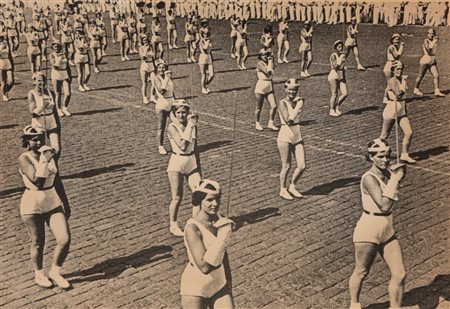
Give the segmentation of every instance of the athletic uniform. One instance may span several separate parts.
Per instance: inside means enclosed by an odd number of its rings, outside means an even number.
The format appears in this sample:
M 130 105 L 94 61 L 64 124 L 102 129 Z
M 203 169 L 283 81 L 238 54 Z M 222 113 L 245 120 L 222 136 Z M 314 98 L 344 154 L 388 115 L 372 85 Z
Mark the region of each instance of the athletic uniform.
M 53 55 L 54 63 L 52 67 L 51 74 L 51 79 L 54 80 L 64 81 L 69 79 L 68 68 L 68 61 L 65 54 L 63 53 L 57 53 L 55 52 L 51 55 Z
M 277 142 L 285 142 L 294 145 L 301 143 L 303 141 L 300 129 L 300 117 L 301 111 L 299 111 L 293 120 L 293 125 L 288 125 L 283 118 L 280 111 L 279 112 L 281 126 L 277 138 Z M 279 104 L 285 104 L 288 112 L 289 117 L 294 114 L 294 108 L 289 101 L 283 99 Z M 296 99 L 302 99 L 301 97 Z
M 206 274 L 202 273 L 196 264 L 185 237 L 184 241 L 186 248 L 189 261 L 181 277 L 180 292 L 181 295 L 190 296 L 194 296 L 206 298 L 210 298 L 226 286 L 227 281 L 223 264 L 221 264 L 219 268 L 213 269 L 210 273 Z M 186 227 L 191 224 L 196 225 L 202 235 L 202 240 L 206 250 L 217 240 L 217 237 L 214 235 L 200 223 L 191 217 L 186 223 Z
M 309 31 L 311 30 L 306 30 L 306 28 L 303 28 L 301 31 L 301 42 L 299 50 L 300 52 L 304 52 L 311 51 L 312 49 L 312 32 Z
M 427 38 L 424 41 L 423 45 L 422 45 L 424 53 L 424 56 L 421 57 L 420 62 L 421 65 L 426 65 L 430 67 L 437 64 L 436 60 L 435 59 L 436 55 L 437 41 L 435 40 L 432 41 Z M 430 50 L 430 52 L 427 51 Z
M 395 105 L 397 109 L 397 118 L 405 117 L 407 112 L 406 107 L 406 102 L 402 95 L 401 99 L 396 98 L 396 93 L 400 93 L 400 91 L 406 92 L 406 80 L 403 78 L 401 83 L 396 77 L 392 77 L 388 82 L 385 92 L 385 99 L 386 105 L 383 112 L 383 119 L 396 119 L 395 114 Z
M 88 52 L 89 47 L 88 43 L 84 40 L 77 39 L 74 43 L 75 51 L 74 62 L 78 64 L 84 64 L 89 63 L 89 59 Z
M 156 81 L 158 81 L 162 86 L 163 81 L 162 77 L 156 74 L 155 79 L 155 89 L 157 92 L 158 97 L 156 101 L 156 104 L 155 109 L 158 110 L 163 110 L 169 112 L 171 109 L 172 105 L 175 100 L 174 95 L 174 85 L 172 80 L 170 78 L 169 80 L 165 89 L 165 90 L 164 94 L 161 94 L 159 89 L 157 89 L 156 85 L 157 85 Z
M 393 65 L 395 61 L 399 60 L 401 54 L 399 51 L 401 47 L 401 45 L 397 47 L 397 46 L 393 44 L 389 46 L 387 50 L 387 61 L 383 69 L 383 72 L 386 73 L 391 72 L 392 68 L 392 64 Z
M 337 52 L 333 52 L 330 57 L 330 60 L 331 70 L 328 76 L 328 81 L 335 80 L 342 82 L 346 82 L 345 75 L 345 68 L 344 63 L 346 54 L 344 53 L 338 54 Z
M 169 161 L 167 172 L 175 172 L 179 173 L 183 175 L 188 175 L 192 173 L 198 167 L 197 164 L 196 157 L 194 152 L 196 136 L 196 129 L 192 129 L 191 142 L 189 142 L 187 149 L 183 151 L 169 135 L 169 139 L 173 153 Z M 180 136 L 183 132 L 182 128 L 176 125 L 176 122 L 171 122 L 169 125 L 177 130 Z
M 344 45 L 347 47 L 351 47 L 352 48 L 356 46 L 357 46 L 357 40 L 356 36 L 358 32 L 357 27 L 357 25 L 353 26 L 354 25 L 350 25 L 347 29 L 347 38 Z
M 10 57 L 10 50 L 8 44 L 5 42 L 1 43 L 0 44 L 0 69 L 3 70 L 12 70 L 12 65 Z
M 353 236 L 353 242 L 367 242 L 377 244 L 382 244 L 387 242 L 395 237 L 395 233 L 393 227 L 393 218 L 391 212 L 382 212 L 371 196 L 367 193 L 364 192 L 363 185 L 364 177 L 371 174 L 378 181 L 382 192 L 385 190 L 386 184 L 377 176 L 368 170 L 362 177 L 360 187 L 362 200 L 363 212 L 355 228 Z
M 53 99 L 51 95 L 47 92 L 46 94 L 42 95 L 38 93 L 35 89 L 32 89 L 31 92 L 33 96 L 37 109 L 42 111 L 36 115 L 32 117 L 31 125 L 34 127 L 41 127 L 48 131 L 52 130 L 57 128 L 56 120 L 53 112 L 55 104 Z M 47 108 L 43 108 L 44 104 L 44 100 L 46 101 L 50 101 L 50 104 L 47 105 Z
M 199 65 L 209 65 L 213 63 L 212 60 L 212 53 L 211 55 L 212 44 L 210 41 L 202 40 L 201 39 L 200 48 L 200 52 L 199 59 L 198 61 Z
M 273 74 L 273 62 L 269 62 L 267 63 L 263 61 L 259 61 L 256 68 L 257 76 L 258 80 L 255 87 L 255 94 L 267 95 L 271 93 L 273 93 L 273 80 L 272 82 Z
M 154 55 L 155 54 L 151 51 L 151 47 L 147 45 L 144 45 L 139 47 L 139 54 L 141 58 L 141 63 L 140 72 L 146 72 L 148 73 L 155 72 Z

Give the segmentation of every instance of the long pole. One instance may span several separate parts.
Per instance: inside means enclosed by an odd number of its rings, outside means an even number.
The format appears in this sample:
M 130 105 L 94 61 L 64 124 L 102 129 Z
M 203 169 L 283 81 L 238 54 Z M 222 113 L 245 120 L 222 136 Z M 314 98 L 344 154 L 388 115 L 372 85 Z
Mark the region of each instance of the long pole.
M 231 198 L 232 177 L 233 170 L 234 156 L 234 151 L 236 136 L 236 127 L 237 107 L 237 91 L 233 91 L 234 93 L 234 109 L 233 130 L 233 137 L 232 141 L 231 158 L 229 172 L 229 178 L 228 191 L 227 204 L 226 217 L 229 217 L 230 202 Z

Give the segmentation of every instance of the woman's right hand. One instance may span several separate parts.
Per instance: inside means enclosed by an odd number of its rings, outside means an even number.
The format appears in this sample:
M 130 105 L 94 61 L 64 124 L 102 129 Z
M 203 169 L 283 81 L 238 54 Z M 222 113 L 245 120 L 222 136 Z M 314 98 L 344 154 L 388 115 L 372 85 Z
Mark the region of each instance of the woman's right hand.
M 197 125 L 198 121 L 198 114 L 189 114 L 188 117 L 188 123 L 190 120 L 194 126 Z
M 230 222 L 229 224 L 223 225 L 218 228 L 217 237 L 220 240 L 225 242 L 229 241 L 229 239 L 231 236 L 232 232 L 232 228 L 233 224 Z
M 404 164 L 393 164 L 391 167 L 390 165 L 391 175 L 390 179 L 400 182 L 405 176 L 406 174 L 406 165 Z

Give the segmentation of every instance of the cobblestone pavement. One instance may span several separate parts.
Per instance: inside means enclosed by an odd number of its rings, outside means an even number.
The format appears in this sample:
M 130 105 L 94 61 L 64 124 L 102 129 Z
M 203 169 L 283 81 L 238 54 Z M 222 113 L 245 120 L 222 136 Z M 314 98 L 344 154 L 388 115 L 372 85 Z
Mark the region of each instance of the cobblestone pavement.
M 307 169 L 299 185 L 305 197 L 290 203 L 277 196 L 280 161 L 276 146 L 276 133 L 268 131 L 257 132 L 253 128 L 255 70 L 239 71 L 228 54 L 228 25 L 224 22 L 212 22 L 216 75 L 210 96 L 200 95 L 198 66 L 184 63 L 184 49 L 170 52 L 177 96 L 188 98 L 200 116 L 199 137 L 203 173 L 205 177 L 218 180 L 224 188 L 223 206 L 225 210 L 231 184 L 230 212 L 238 226 L 229 249 L 235 298 L 238 308 L 345 308 L 349 303 L 347 283 L 354 266 L 352 232 L 361 211 L 359 187 L 360 176 L 371 166 L 364 159 L 365 144 L 380 133 L 384 80 L 381 71 L 389 38 L 394 30 L 407 34 L 405 60 L 411 89 L 421 52 L 420 43 L 425 33 L 424 27 L 404 27 L 392 30 L 381 26 L 361 25 L 359 34 L 363 62 L 370 68 L 364 72 L 357 72 L 351 59 L 348 72 L 349 98 L 345 103 L 343 116 L 335 120 L 327 116 L 329 91 L 326 79 L 328 58 L 332 42 L 343 34 L 343 26 L 320 26 L 315 35 L 315 62 L 310 70 L 314 76 L 301 82 L 301 91 L 306 100 L 302 130 L 306 145 Z M 0 135 L 2 147 L 0 202 L 1 238 L 0 264 L 1 290 L 0 306 L 4 308 L 120 308 L 180 308 L 179 280 L 187 259 L 182 239 L 171 236 L 168 231 L 168 206 L 170 198 L 166 169 L 168 157 L 157 154 L 154 107 L 141 105 L 137 56 L 129 62 L 121 63 L 116 46 L 110 46 L 99 75 L 93 74 L 90 84 L 95 89 L 82 95 L 73 80 L 72 117 L 63 119 L 61 172 L 73 212 L 70 222 L 73 240 L 64 271 L 74 288 L 64 292 L 56 288 L 43 290 L 34 285 L 29 257 L 29 239 L 20 218 L 18 208 L 23 188 L 17 169 L 17 158 L 21 151 L 19 140 L 21 130 L 29 121 L 25 94 L 32 87 L 26 57 L 18 57 L 16 72 L 17 84 L 12 92 L 12 101 L 2 104 Z M 408 110 L 415 133 L 412 150 L 419 163 L 409 168 L 395 215 L 395 228 L 403 250 L 408 275 L 404 305 L 411 308 L 449 308 L 450 278 L 449 263 L 450 129 L 449 99 L 432 97 L 432 80 L 427 76 L 422 87 L 426 95 L 421 99 L 410 98 Z M 388 270 L 378 257 L 363 288 L 361 303 L 369 308 L 388 308 Z M 292 35 L 291 64 L 278 65 L 275 74 L 275 92 L 281 99 L 283 82 L 289 77 L 298 76 L 298 35 Z M 449 29 L 437 29 L 441 40 L 438 57 L 442 78 L 442 90 L 448 94 L 450 89 L 449 63 L 445 61 L 445 46 L 449 46 Z M 250 51 L 256 51 L 263 23 L 250 24 Z M 183 224 L 190 216 L 188 192 L 180 209 L 180 220 Z M 49 268 L 54 240 L 48 232 L 44 265 Z M 235 92 L 237 99 L 236 141 L 233 145 L 233 117 Z M 230 159 L 234 148 L 232 184 L 229 180 Z M 256 58 L 252 53 L 247 66 L 254 69 Z M 291 33 L 297 34 L 299 25 L 294 23 Z M 263 124 L 267 121 L 268 111 L 265 105 Z

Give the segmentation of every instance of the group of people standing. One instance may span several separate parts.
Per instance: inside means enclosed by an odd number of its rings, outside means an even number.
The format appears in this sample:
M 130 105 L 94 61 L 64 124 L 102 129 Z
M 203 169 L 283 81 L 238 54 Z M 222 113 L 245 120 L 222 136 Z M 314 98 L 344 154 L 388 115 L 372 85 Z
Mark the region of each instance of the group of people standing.
M 0 29 L 0 51 L 3 101 L 8 101 L 14 78 L 14 58 L 18 56 L 18 36 L 24 33 L 28 46 L 27 51 L 34 87 L 27 95 L 32 122 L 23 131 L 22 141 L 26 151 L 19 157 L 20 171 L 26 189 L 21 201 L 20 214 L 31 238 L 31 257 L 35 273 L 35 282 L 42 287 L 51 287 L 54 283 L 67 290 L 71 284 L 61 276 L 61 268 L 69 250 L 71 236 L 68 221 L 70 209 L 58 171 L 58 164 L 61 153 L 61 117 L 72 115 L 68 109 L 71 96 L 71 66 L 77 67 L 79 92 L 88 91 L 91 61 L 97 74 L 101 72 L 99 66 L 106 53 L 108 42 L 103 15 L 98 11 L 90 21 L 86 8 L 74 9 L 73 14 L 57 5 L 52 21 L 51 10 L 36 8 L 33 13 L 33 22 L 25 26 L 18 22 L 13 26 L 18 32 L 9 32 L 9 26 Z M 154 101 L 158 123 L 157 136 L 159 153 L 165 156 L 164 137 L 166 133 L 172 148 L 167 170 L 171 193 L 169 209 L 169 231 L 176 236 L 183 236 L 189 260 L 181 278 L 182 305 L 186 308 L 202 308 L 206 306 L 226 308 L 234 308 L 231 290 L 231 275 L 226 248 L 229 244 L 234 222 L 219 215 L 221 186 L 213 180 L 203 179 L 198 148 L 198 117 L 189 101 L 176 98 L 174 84 L 161 39 L 161 22 L 157 16 L 153 18 L 148 32 L 143 11 L 123 13 L 111 5 L 109 9 L 112 42 L 120 45 L 121 61 L 128 61 L 130 53 L 138 53 L 141 61 L 139 68 L 142 85 L 141 90 L 144 105 Z M 382 131 L 379 138 L 369 142 L 367 159 L 373 164 L 361 180 L 361 190 L 363 213 L 354 232 L 356 266 L 350 280 L 351 308 L 360 308 L 359 299 L 362 283 L 369 271 L 378 251 L 387 263 L 392 275 L 389 288 L 391 307 L 400 308 L 404 285 L 405 272 L 401 250 L 393 229 L 392 208 L 398 197 L 399 184 L 406 172 L 405 163 L 416 163 L 409 155 L 412 131 L 406 111 L 406 78 L 403 74 L 404 65 L 399 60 L 405 50 L 400 35 L 394 33 L 387 51 L 387 62 L 384 68 L 387 84 L 385 94 Z M 287 201 L 303 197 L 297 186 L 306 166 L 304 141 L 301 132 L 301 113 L 306 106 L 306 99 L 300 95 L 301 78 L 308 78 L 313 57 L 312 40 L 314 28 L 308 17 L 304 19 L 299 50 L 301 71 L 300 78 L 289 78 L 284 84 L 284 97 L 277 104 L 273 84 L 275 65 L 289 63 L 289 23 L 298 8 L 293 4 L 291 17 L 284 16 L 278 2 L 271 9 L 272 14 L 279 12 L 282 19 L 278 26 L 278 37 L 274 37 L 272 26 L 267 24 L 262 34 L 256 70 L 257 80 L 254 92 L 256 100 L 255 130 L 264 131 L 260 121 L 262 109 L 265 99 L 270 105 L 268 128 L 278 132 L 277 145 L 281 161 L 279 196 Z M 333 43 L 328 80 L 331 92 L 329 116 L 338 117 L 342 114 L 341 106 L 348 94 L 346 84 L 345 63 L 350 53 L 354 54 L 358 70 L 365 70 L 360 61 L 357 37 L 359 20 L 353 13 L 358 4 L 353 6 L 345 41 L 338 40 Z M 201 90 L 204 95 L 210 93 L 210 84 L 214 77 L 210 24 L 206 19 L 199 19 L 198 14 L 191 11 L 184 26 L 187 63 L 198 62 L 201 74 Z M 239 2 L 229 2 L 242 13 L 230 15 L 231 58 L 236 59 L 239 69 L 246 70 L 245 62 L 248 56 L 247 39 L 248 24 Z M 413 93 L 417 96 L 423 96 L 418 86 L 429 69 L 434 77 L 435 95 L 441 97 L 436 58 L 438 39 L 434 30 L 430 29 L 423 43 L 424 55 L 421 59 Z M 43 255 L 45 222 L 49 225 L 56 239 L 52 269 L 46 276 L 43 270 Z M 396 165 L 389 166 L 391 149 L 386 140 L 394 124 L 400 126 L 404 133 L 401 154 Z M 183 231 L 177 221 L 179 207 L 183 198 L 185 178 L 192 192 L 192 214 Z M 175 20 L 177 9 L 169 9 L 166 13 L 169 50 L 178 48 Z M 8 20 L 21 14 L 20 8 L 12 7 L 6 15 Z M 49 65 L 53 91 L 48 88 L 49 79 L 42 70 Z M 293 155 L 297 164 L 289 182 L 288 177 Z M 274 125 L 277 112 L 281 126 Z M 274 62 L 275 41 L 277 45 L 277 58 Z M 323 20 L 332 19 L 331 15 L 324 14 Z M 306 12 L 314 6 L 309 3 L 305 7 Z M 277 20 L 275 15 L 267 18 Z M 53 48 L 48 53 L 48 44 Z

